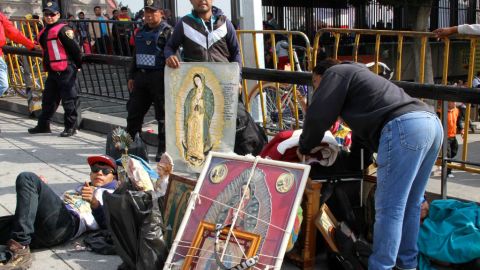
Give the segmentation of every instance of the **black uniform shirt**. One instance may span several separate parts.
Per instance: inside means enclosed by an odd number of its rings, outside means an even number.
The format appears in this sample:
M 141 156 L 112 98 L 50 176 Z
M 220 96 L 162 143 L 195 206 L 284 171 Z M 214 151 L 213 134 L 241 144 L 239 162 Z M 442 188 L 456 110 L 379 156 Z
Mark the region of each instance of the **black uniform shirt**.
M 69 27 L 64 25 L 59 32 L 58 37 L 66 51 L 69 61 L 69 62 L 74 64 L 76 68 L 81 68 L 82 63 L 81 58 L 82 58 L 81 54 L 81 50 L 74 37 L 72 38 L 68 35 L 72 36 L 72 34 L 67 35 L 67 31 L 74 31 Z M 40 44 L 45 52 L 46 52 L 47 48 L 47 40 L 48 32 L 52 27 L 56 26 L 59 22 L 50 25 L 46 25 L 46 29 L 42 35 L 39 40 Z M 48 53 L 45 53 L 44 52 L 44 57 L 43 61 L 48 71 L 51 71 L 49 57 Z
M 164 49 L 166 44 L 172 33 L 172 27 L 169 25 L 164 21 L 162 21 L 157 27 L 152 29 L 146 24 L 144 25 L 142 29 L 138 30 L 140 31 L 144 30 L 148 32 L 151 31 L 160 31 L 163 27 L 164 29 L 163 33 L 159 35 L 159 37 L 157 41 L 157 46 L 163 50 Z M 136 62 L 136 49 L 133 54 L 132 61 L 129 68 L 128 76 L 128 80 L 133 80 L 135 74 L 138 70 Z

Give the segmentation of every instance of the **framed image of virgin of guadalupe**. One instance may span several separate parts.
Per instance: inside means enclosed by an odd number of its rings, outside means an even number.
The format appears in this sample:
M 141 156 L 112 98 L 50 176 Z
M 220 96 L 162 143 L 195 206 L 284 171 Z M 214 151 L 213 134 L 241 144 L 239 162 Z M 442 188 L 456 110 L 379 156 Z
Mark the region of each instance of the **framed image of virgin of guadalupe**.
M 205 242 L 199 241 L 199 230 L 205 222 L 217 226 L 227 226 L 232 229 L 221 236 L 226 240 L 216 254 L 224 254 L 220 261 L 224 266 L 228 264 L 228 269 L 232 268 L 231 259 L 227 260 L 225 256 L 238 257 L 236 262 L 249 263 L 252 269 L 280 269 L 304 190 L 311 166 L 238 155 L 210 152 L 205 165 L 200 175 L 185 212 L 182 222 L 171 247 L 164 269 L 184 269 L 190 266 L 191 259 L 203 257 L 213 252 L 211 234 L 204 235 Z M 255 253 L 247 253 L 249 242 L 241 241 L 235 236 L 235 232 L 243 232 L 256 236 L 260 239 Z M 191 253 L 195 250 L 203 254 Z M 220 264 L 215 258 L 214 264 Z
M 239 73 L 239 67 L 237 63 L 210 63 L 196 62 L 194 63 L 181 63 L 179 68 L 173 69 L 167 67 L 165 71 L 165 116 L 166 150 L 172 157 L 177 171 L 184 172 L 200 172 L 204 165 L 209 151 L 226 152 L 233 152 L 235 141 L 237 106 L 238 101 Z

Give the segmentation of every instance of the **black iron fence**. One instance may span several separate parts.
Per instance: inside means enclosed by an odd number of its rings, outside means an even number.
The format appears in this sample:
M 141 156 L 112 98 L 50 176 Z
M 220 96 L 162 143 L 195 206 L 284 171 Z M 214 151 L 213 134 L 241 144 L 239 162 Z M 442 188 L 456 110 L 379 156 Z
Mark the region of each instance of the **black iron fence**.
M 409 20 L 411 12 L 415 12 L 418 7 L 390 6 L 380 5 L 377 0 L 373 0 L 370 4 L 358 6 L 347 5 L 345 1 L 339 1 L 343 4 L 333 5 L 329 5 L 321 4 L 326 1 L 317 0 L 303 1 L 299 0 L 295 1 L 262 0 L 264 18 L 267 19 L 267 13 L 272 13 L 277 24 L 281 29 L 300 31 L 306 33 L 308 37 L 313 37 L 318 30 L 322 28 L 344 28 L 400 30 L 413 30 L 414 21 Z M 431 7 L 430 24 L 429 28 L 432 30 L 442 27 L 453 26 L 461 24 L 471 24 L 480 22 L 480 16 L 478 20 L 477 18 L 480 12 L 480 0 L 434 0 Z

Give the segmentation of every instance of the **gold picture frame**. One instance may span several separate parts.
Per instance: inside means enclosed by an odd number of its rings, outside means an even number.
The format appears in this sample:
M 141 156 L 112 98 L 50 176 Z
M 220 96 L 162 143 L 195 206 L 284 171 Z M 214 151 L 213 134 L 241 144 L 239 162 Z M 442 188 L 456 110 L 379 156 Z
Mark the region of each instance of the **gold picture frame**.
M 337 227 L 338 223 L 336 219 L 326 204 L 323 204 L 321 208 L 319 209 L 318 214 L 315 220 L 315 224 L 323 236 L 331 250 L 338 253 L 339 252 L 338 248 L 335 243 L 334 234 Z
M 214 248 L 216 229 L 214 224 L 203 221 L 201 221 L 198 228 L 193 241 L 189 249 L 183 265 L 181 269 L 183 270 L 202 269 L 210 269 L 212 268 L 207 266 L 216 266 L 212 269 L 217 269 L 214 254 Z M 231 243 L 226 248 L 233 247 L 225 253 L 229 257 L 226 262 L 230 268 L 256 255 L 258 249 L 261 241 L 261 237 L 255 234 L 233 229 L 232 236 L 229 241 Z M 229 228 L 224 228 L 219 236 L 221 240 L 225 241 L 229 231 Z M 242 255 L 245 254 L 246 258 Z M 242 248 L 244 249 L 242 253 Z

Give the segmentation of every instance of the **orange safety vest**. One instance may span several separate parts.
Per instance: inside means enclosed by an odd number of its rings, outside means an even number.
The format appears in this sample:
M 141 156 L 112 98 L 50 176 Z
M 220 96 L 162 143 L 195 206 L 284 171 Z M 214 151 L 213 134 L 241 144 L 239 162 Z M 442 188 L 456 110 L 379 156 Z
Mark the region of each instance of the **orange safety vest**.
M 48 53 L 50 66 L 51 70 L 59 72 L 66 70 L 68 65 L 68 56 L 63 45 L 62 44 L 58 36 L 60 30 L 67 24 L 58 24 L 50 29 L 48 32 L 47 41 L 47 46 L 46 50 Z M 43 29 L 38 36 L 38 43 L 43 33 L 44 33 L 45 29 Z M 44 55 L 45 53 L 45 47 L 44 49 Z

